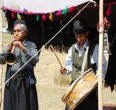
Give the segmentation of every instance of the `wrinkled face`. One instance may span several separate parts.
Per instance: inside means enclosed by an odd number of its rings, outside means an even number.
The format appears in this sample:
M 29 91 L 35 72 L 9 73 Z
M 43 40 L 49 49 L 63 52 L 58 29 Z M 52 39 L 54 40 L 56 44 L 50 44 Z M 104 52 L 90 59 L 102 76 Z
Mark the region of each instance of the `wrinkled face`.
M 14 26 L 13 34 L 15 39 L 22 41 L 24 38 L 25 40 L 26 33 L 23 29 L 20 24 L 18 24 Z
M 75 36 L 77 41 L 78 41 L 81 46 L 83 46 L 86 41 L 88 37 L 89 32 L 87 30 L 87 32 L 80 34 L 76 34 Z

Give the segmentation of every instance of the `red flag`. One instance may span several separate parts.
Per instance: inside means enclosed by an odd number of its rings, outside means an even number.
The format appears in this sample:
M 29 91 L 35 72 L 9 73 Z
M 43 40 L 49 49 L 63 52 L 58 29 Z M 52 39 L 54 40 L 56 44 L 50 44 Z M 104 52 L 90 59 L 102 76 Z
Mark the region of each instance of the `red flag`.
M 106 12 L 106 16 L 110 16 L 111 14 L 111 6 L 109 6 Z

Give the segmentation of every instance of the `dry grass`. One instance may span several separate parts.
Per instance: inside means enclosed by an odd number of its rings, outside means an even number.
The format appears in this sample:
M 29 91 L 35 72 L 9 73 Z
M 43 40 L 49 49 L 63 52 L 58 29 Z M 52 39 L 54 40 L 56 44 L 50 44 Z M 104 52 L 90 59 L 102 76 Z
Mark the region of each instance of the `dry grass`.
M 70 80 L 70 76 L 65 77 L 65 76 L 60 75 L 59 70 L 60 66 L 53 52 L 50 51 L 52 50 L 48 50 L 42 49 L 40 56 L 40 60 L 37 64 L 35 69 L 35 73 L 37 80 L 37 88 L 39 104 L 39 110 L 63 110 L 65 106 L 63 102 L 62 103 L 61 98 L 66 91 L 69 86 L 69 84 L 68 86 Z M 103 103 L 106 104 L 116 104 L 116 94 L 113 90 L 112 94 L 109 89 L 105 88 L 103 90 Z M 57 54 L 62 64 L 64 64 L 65 59 L 66 55 L 65 53 L 62 54 L 57 52 Z M 11 38 L 13 37 L 9 35 L 4 35 L 3 37 L 4 42 L 4 46 L 6 46 Z M 4 79 L 4 73 L 3 75 L 3 81 Z M 5 65 L 4 67 L 4 72 L 5 70 Z

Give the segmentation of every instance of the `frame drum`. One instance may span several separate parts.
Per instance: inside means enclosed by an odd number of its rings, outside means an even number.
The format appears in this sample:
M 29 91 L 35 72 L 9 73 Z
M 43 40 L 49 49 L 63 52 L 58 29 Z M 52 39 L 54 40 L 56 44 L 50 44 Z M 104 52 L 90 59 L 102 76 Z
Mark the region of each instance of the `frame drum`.
M 64 95 L 63 95 L 61 99 L 69 108 L 68 110 L 74 110 L 76 106 L 77 107 L 92 91 L 97 87 L 98 83 L 98 77 L 96 77 L 96 76 L 92 69 L 91 68 L 89 69 L 83 73 L 80 77 L 76 79 L 73 83 L 68 89 Z

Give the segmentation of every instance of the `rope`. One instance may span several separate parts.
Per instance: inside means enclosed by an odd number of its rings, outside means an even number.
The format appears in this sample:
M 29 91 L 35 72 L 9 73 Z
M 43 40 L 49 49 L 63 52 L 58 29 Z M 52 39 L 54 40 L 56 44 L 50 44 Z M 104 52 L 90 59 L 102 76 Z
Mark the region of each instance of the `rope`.
M 40 50 L 39 49 L 37 53 L 34 53 L 36 54 L 32 56 L 20 69 L 19 67 L 19 70 L 15 73 L 7 80 L 2 84 L 2 86 L 0 86 L 0 88 L 1 90 L 3 86 L 17 74 L 20 70 L 32 60 L 42 49 L 44 47 L 48 44 L 49 44 L 49 42 L 50 42 L 63 30 L 72 20 L 76 18 L 76 16 L 80 14 L 92 1 L 93 3 L 93 0 L 90 0 L 77 14 L 70 20 L 69 21 L 69 22 L 60 29 L 50 40 L 44 45 L 43 46 Z

